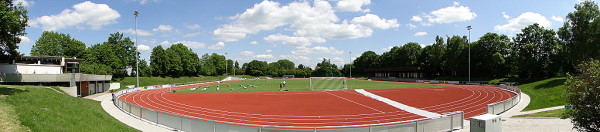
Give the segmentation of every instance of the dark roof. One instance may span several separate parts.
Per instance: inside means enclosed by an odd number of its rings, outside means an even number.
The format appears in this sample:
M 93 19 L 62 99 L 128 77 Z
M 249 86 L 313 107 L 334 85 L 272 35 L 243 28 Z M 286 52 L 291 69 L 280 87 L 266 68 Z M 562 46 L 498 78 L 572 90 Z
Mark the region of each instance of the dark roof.
M 57 56 L 21 56 L 14 59 L 19 60 L 35 60 L 52 61 L 61 61 L 63 57 Z M 68 62 L 79 62 L 83 61 L 83 60 L 75 58 L 66 58 L 65 56 L 65 61 Z
M 365 72 L 409 72 L 420 71 L 424 71 L 426 70 L 420 67 L 395 67 L 393 68 L 373 68 L 365 69 Z

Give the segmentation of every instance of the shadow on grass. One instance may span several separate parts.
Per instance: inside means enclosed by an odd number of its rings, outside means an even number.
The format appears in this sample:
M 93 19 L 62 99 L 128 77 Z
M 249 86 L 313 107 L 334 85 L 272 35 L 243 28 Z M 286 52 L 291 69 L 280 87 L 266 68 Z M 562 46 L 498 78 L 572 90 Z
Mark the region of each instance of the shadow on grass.
M 16 93 L 23 92 L 27 92 L 27 90 L 16 89 L 14 88 L 0 87 L 0 95 L 14 95 Z
M 555 79 L 557 80 L 553 80 L 546 83 L 535 86 L 534 89 L 543 89 L 550 88 L 562 85 L 564 85 L 564 84 L 566 80 L 567 79 Z

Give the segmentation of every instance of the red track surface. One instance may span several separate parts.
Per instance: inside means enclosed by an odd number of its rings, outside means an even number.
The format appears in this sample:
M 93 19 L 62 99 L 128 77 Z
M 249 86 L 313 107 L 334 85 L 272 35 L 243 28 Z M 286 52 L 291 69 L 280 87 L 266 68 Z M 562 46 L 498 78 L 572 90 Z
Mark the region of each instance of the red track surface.
M 156 110 L 206 119 L 227 122 L 237 125 L 244 124 L 250 126 L 256 125 L 282 127 L 315 127 L 332 126 L 337 127 L 399 122 L 409 122 L 424 119 L 424 117 L 396 108 L 387 104 L 365 96 L 352 90 L 330 91 L 275 92 L 247 93 L 165 93 L 170 89 L 157 89 L 137 92 L 124 95 L 119 98 L 130 103 Z M 446 87 L 420 88 L 390 89 L 368 89 L 367 91 L 413 107 L 436 113 L 443 113 L 461 111 L 465 111 L 465 119 L 485 113 L 487 104 L 502 101 L 516 95 L 493 86 L 467 85 L 456 85 L 436 84 L 448 86 Z M 177 89 L 195 87 L 200 85 L 194 85 L 173 88 Z

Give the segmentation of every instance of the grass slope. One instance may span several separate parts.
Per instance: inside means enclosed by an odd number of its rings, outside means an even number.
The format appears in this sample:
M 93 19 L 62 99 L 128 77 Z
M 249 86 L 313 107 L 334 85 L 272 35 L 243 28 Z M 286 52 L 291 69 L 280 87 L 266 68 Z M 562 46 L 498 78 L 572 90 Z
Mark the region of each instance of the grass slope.
M 223 76 L 203 76 L 199 77 L 181 77 L 177 78 L 167 77 L 141 77 L 139 78 L 140 82 L 140 86 L 144 86 L 159 85 L 166 84 L 185 83 L 189 82 L 206 81 L 213 81 L 220 80 L 225 77 Z M 125 77 L 124 79 L 120 81 L 121 85 L 121 88 L 125 88 L 125 86 L 132 85 L 136 85 L 136 77 Z
M 515 117 L 564 117 L 564 115 L 565 109 L 556 109 L 558 110 L 553 110 L 547 111 L 536 113 L 524 115 L 514 116 Z
M 13 109 L 13 114 L 18 117 L 20 124 L 28 128 L 32 131 L 96 131 L 100 132 L 111 131 L 138 131 L 116 120 L 102 109 L 99 102 L 87 99 L 77 98 L 62 94 L 56 92 L 46 88 L 31 86 L 12 86 L 0 85 L 1 94 L 6 96 L 5 98 L 0 100 L 0 104 L 8 104 L 11 106 L 0 105 L 1 109 Z M 18 128 L 14 131 L 27 131 L 27 128 Z
M 204 91 L 198 89 L 193 91 L 189 89 L 180 89 L 175 92 L 182 92 L 186 93 L 195 92 L 206 92 L 211 93 L 216 92 L 274 92 L 279 91 L 279 82 L 286 81 L 285 89 L 292 91 L 310 91 L 310 83 L 309 79 L 287 79 L 283 80 L 252 80 L 238 81 L 228 82 L 220 84 L 209 85 L 208 90 Z M 415 84 L 404 83 L 384 82 L 362 80 L 347 80 L 348 89 L 380 89 L 403 88 L 410 88 L 433 87 L 442 87 L 437 85 Z M 217 85 L 221 88 L 219 91 L 215 90 Z M 240 85 L 246 86 L 248 89 L 241 88 Z M 247 85 L 254 85 L 258 87 L 250 87 Z M 235 89 L 232 91 L 229 89 L 231 88 Z M 334 87 L 335 85 L 329 85 Z M 200 88 L 207 87 L 204 86 Z
M 531 101 L 529 105 L 523 110 L 525 111 L 538 109 L 557 106 L 566 105 L 565 92 L 566 94 L 566 88 L 564 84 L 567 79 L 563 77 L 558 78 L 552 78 L 522 85 L 516 86 L 531 97 Z

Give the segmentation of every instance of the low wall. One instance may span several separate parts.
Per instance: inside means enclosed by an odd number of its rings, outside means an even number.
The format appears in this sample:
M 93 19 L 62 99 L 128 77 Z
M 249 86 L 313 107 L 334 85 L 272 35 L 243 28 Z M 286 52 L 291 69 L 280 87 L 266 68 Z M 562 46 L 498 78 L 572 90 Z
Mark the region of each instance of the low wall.
M 75 97 L 79 96 L 77 94 L 77 87 L 60 87 L 60 89 L 68 95 Z

